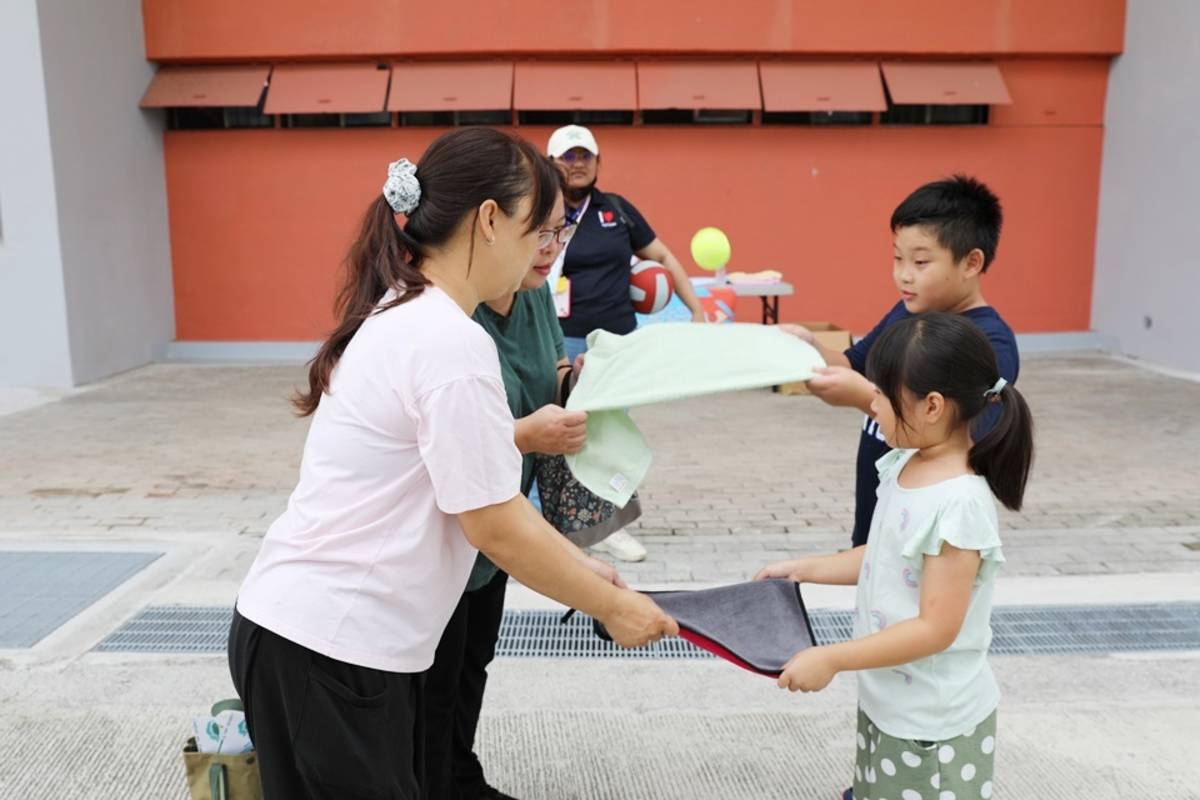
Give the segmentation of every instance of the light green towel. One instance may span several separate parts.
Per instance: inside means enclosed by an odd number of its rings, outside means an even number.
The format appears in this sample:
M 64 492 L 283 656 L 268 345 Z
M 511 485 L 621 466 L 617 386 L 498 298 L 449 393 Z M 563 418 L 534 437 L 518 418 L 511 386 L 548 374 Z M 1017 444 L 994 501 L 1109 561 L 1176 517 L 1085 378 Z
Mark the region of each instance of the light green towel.
M 584 370 L 568 401 L 567 409 L 588 412 L 587 442 L 581 453 L 566 458 L 573 475 L 591 492 L 623 508 L 646 477 L 652 458 L 644 438 L 624 409 L 645 404 L 675 400 L 698 395 L 762 387 L 812 379 L 815 369 L 826 365 L 816 348 L 774 327 L 751 324 L 664 324 L 649 326 L 624 336 L 597 330 L 589 336 Z

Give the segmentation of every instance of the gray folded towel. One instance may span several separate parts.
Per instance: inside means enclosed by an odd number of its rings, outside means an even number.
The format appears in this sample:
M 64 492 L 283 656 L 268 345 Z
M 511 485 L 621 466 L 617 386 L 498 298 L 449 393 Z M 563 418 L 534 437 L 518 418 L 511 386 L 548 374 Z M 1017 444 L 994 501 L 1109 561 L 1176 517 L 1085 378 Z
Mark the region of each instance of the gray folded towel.
M 645 593 L 678 622 L 681 636 L 696 645 L 749 670 L 769 676 L 779 676 L 788 660 L 798 652 L 816 644 L 810 621 L 801 596 L 799 584 L 789 580 L 764 580 L 694 591 L 649 592 Z M 594 626 L 598 636 L 611 639 L 598 620 Z

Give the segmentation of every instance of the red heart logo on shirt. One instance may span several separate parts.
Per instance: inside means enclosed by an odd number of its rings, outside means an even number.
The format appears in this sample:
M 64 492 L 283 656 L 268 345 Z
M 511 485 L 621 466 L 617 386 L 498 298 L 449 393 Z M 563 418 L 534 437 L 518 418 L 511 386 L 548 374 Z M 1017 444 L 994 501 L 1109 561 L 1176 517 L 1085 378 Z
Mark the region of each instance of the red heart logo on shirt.
M 602 216 L 605 222 L 612 222 L 614 218 L 614 214 L 610 211 L 605 211 Z

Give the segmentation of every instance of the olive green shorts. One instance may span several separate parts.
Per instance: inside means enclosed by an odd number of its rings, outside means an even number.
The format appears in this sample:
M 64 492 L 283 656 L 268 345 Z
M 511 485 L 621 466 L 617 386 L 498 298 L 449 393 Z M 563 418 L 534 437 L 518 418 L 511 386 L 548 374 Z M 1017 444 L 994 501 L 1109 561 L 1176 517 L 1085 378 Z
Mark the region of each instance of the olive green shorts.
M 993 796 L 993 787 L 996 717 L 995 711 L 973 730 L 961 736 L 938 742 L 908 740 L 892 737 L 879 730 L 863 712 L 859 709 L 855 774 L 853 792 L 854 800 L 990 800 Z

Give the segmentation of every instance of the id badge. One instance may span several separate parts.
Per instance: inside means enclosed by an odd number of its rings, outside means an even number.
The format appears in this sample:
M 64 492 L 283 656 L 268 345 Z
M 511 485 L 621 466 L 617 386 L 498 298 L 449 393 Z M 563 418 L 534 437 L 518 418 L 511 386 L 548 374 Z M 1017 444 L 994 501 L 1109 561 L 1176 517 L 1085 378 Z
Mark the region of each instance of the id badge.
M 571 284 L 570 279 L 565 276 L 560 276 L 554 288 L 553 297 L 557 317 L 561 319 L 566 318 L 570 316 L 571 299 Z

